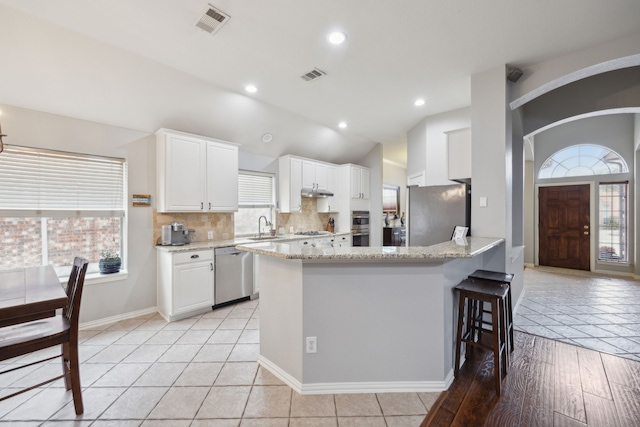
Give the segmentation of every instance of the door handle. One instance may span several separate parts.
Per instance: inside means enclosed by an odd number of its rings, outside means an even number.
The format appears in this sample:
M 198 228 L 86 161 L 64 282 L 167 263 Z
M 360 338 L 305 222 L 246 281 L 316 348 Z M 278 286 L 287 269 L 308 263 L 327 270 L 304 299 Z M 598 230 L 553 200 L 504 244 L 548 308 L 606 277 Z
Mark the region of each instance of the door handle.
M 204 204 L 205 203 L 201 202 L 201 210 L 205 209 L 204 208 Z
M 210 263 L 210 270 L 213 271 L 214 271 L 214 267 L 213 263 Z
M 194 259 L 200 258 L 199 257 L 199 255 L 195 254 L 196 255 L 193 255 L 189 258 Z
M 212 206 L 211 207 L 211 202 L 208 203 L 209 207 L 209 210 L 211 210 Z

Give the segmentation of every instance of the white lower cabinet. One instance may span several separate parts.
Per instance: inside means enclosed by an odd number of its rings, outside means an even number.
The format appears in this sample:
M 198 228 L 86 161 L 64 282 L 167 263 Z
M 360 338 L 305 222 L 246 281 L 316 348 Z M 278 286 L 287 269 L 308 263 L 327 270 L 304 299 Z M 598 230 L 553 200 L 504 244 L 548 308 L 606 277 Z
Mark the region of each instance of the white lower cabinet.
M 334 247 L 350 247 L 351 245 L 351 235 L 339 235 L 334 238 Z
M 173 252 L 158 250 L 158 277 L 157 300 L 158 310 L 163 317 L 169 321 L 173 321 L 211 310 L 214 302 L 214 253 L 213 249 L 195 251 Z

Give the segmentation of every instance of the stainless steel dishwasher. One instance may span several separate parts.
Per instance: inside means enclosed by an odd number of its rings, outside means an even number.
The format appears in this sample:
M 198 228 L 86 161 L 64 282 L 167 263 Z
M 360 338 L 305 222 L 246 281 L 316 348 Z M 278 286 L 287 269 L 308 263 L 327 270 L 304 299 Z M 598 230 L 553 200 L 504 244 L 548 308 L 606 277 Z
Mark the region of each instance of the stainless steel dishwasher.
M 214 307 L 220 306 L 233 301 L 249 298 L 253 292 L 253 253 L 238 250 L 234 246 L 214 249 L 215 259 Z

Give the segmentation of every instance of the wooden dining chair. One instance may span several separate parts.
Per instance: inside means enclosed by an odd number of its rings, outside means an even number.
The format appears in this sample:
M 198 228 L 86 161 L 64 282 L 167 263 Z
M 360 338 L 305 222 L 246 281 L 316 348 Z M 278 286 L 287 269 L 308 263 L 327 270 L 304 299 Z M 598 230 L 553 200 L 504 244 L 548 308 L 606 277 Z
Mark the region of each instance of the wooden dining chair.
M 0 372 L 0 375 L 60 357 L 62 358 L 63 374 L 40 383 L 0 398 L 1 401 L 57 380 L 64 377 L 66 390 L 71 389 L 73 397 L 76 414 L 81 415 L 83 411 L 79 366 L 78 349 L 78 327 L 80 304 L 86 271 L 89 263 L 85 258 L 75 257 L 66 290 L 67 296 L 67 304 L 60 315 L 6 327 L 0 329 L 0 361 L 24 355 L 57 345 L 61 345 L 61 354 Z

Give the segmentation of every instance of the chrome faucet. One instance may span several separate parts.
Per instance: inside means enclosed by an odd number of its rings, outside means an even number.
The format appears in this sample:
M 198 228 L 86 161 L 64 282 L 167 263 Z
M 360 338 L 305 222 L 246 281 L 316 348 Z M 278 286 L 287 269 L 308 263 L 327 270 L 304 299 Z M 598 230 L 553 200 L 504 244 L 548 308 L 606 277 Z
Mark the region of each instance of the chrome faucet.
M 262 218 L 266 219 L 265 220 L 265 225 L 267 225 L 268 221 L 266 217 L 266 216 L 262 215 L 264 216 L 260 216 L 258 222 L 258 239 L 261 239 L 261 230 L 260 223 Z

